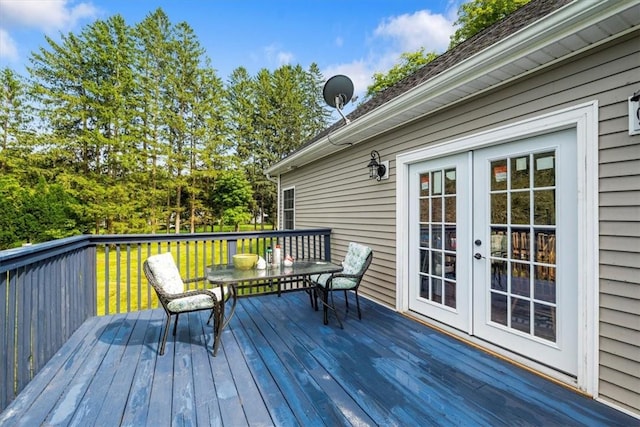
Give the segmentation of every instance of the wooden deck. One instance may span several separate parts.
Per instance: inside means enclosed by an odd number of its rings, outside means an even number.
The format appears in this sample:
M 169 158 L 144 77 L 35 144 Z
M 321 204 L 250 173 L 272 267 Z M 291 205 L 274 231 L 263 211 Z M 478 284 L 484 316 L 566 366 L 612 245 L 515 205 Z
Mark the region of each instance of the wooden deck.
M 225 331 L 218 357 L 211 357 L 211 327 L 206 325 L 206 314 L 181 317 L 177 337 L 168 341 L 165 356 L 156 355 L 165 313 L 159 310 L 89 319 L 0 416 L 1 426 L 75 425 L 82 426 L 245 426 L 388 425 L 411 426 L 444 425 L 541 425 L 584 425 L 623 426 L 640 425 L 640 421 L 534 375 L 363 299 L 363 320 L 357 321 L 352 312 L 341 331 L 332 317 L 328 326 L 322 325 L 322 313 L 313 311 L 304 292 L 241 299 L 229 328 Z

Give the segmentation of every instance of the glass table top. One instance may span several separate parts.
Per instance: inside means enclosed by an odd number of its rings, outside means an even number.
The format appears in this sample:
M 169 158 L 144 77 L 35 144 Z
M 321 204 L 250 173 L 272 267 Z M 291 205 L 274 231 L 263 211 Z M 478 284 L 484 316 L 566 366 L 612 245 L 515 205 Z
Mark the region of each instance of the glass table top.
M 247 270 L 242 270 L 236 269 L 231 265 L 217 265 L 207 267 L 207 280 L 212 283 L 217 284 L 223 284 L 265 279 L 275 279 L 293 276 L 303 276 L 332 273 L 342 271 L 342 266 L 328 261 L 317 259 L 309 259 L 307 260 L 295 260 L 291 266 L 279 265 L 268 265 L 266 269 L 260 270 L 255 268 Z

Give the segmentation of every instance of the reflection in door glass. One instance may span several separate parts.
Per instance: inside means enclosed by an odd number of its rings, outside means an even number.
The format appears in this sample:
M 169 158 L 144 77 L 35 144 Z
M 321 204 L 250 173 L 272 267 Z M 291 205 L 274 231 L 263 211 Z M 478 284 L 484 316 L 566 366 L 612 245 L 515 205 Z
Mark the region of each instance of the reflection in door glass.
M 490 228 L 491 244 L 489 289 L 491 309 L 490 321 L 518 332 L 555 342 L 557 333 L 556 314 L 557 307 L 556 262 L 556 182 L 555 151 L 524 154 L 491 161 L 489 170 L 491 186 L 489 194 L 490 210 Z
M 534 204 L 534 223 L 537 225 L 555 225 L 555 190 L 542 190 L 533 192 Z
M 537 336 L 547 340 L 555 342 L 556 338 L 556 307 L 550 305 L 534 303 L 535 329 L 534 334 Z
M 434 223 L 441 223 L 442 221 L 442 197 L 433 197 L 431 200 L 432 211 L 431 222 Z
M 420 297 L 432 303 L 456 309 L 457 296 L 456 262 L 457 248 L 457 211 L 456 206 L 457 180 L 455 168 L 448 168 L 429 171 L 419 175 L 420 194 L 419 198 L 420 260 Z
M 491 194 L 491 224 L 507 224 L 507 192 Z
M 522 332 L 529 333 L 530 327 L 530 301 L 525 299 L 515 298 L 511 298 L 511 327 Z
M 450 195 L 455 195 L 456 193 L 456 170 L 454 169 L 449 169 L 444 172 L 445 178 L 445 194 Z
M 510 223 L 515 224 L 529 224 L 530 220 L 530 194 L 528 190 L 524 192 L 512 192 L 510 197 L 511 207 L 511 218 Z

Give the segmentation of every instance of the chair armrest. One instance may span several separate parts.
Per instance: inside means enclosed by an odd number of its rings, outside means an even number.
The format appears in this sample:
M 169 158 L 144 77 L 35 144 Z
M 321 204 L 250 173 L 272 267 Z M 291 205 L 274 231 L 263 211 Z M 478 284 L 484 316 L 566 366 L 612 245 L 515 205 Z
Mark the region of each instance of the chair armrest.
M 330 280 L 331 280 L 335 278 L 352 278 L 357 279 L 362 277 L 362 275 L 360 274 L 355 274 L 337 273 L 333 273 L 329 279 Z
M 218 302 L 218 298 L 213 291 L 206 289 L 196 289 L 192 290 L 177 294 L 169 294 L 162 292 L 164 300 L 169 301 L 181 298 L 197 295 L 207 295 L 211 297 L 215 302 Z

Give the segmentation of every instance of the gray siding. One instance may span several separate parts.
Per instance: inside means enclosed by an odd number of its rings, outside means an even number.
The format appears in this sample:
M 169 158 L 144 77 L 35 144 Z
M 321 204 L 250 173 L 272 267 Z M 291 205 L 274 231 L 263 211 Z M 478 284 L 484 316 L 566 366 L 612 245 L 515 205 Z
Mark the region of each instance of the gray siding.
M 547 113 L 595 99 L 599 102 L 600 280 L 600 382 L 600 397 L 640 414 L 640 135 L 628 136 L 627 98 L 640 88 L 640 32 L 636 32 L 511 85 L 441 111 L 393 132 L 362 143 L 282 176 L 283 186 L 296 185 L 296 226 L 302 228 L 330 226 L 333 230 L 334 260 L 343 257 L 347 242 L 354 240 L 372 246 L 374 250 L 373 264 L 363 283 L 362 294 L 389 306 L 395 306 L 396 203 L 394 158 L 399 153 Z M 382 160 L 391 160 L 390 180 L 379 182 L 368 179 L 367 163 L 371 149 L 379 150 Z

